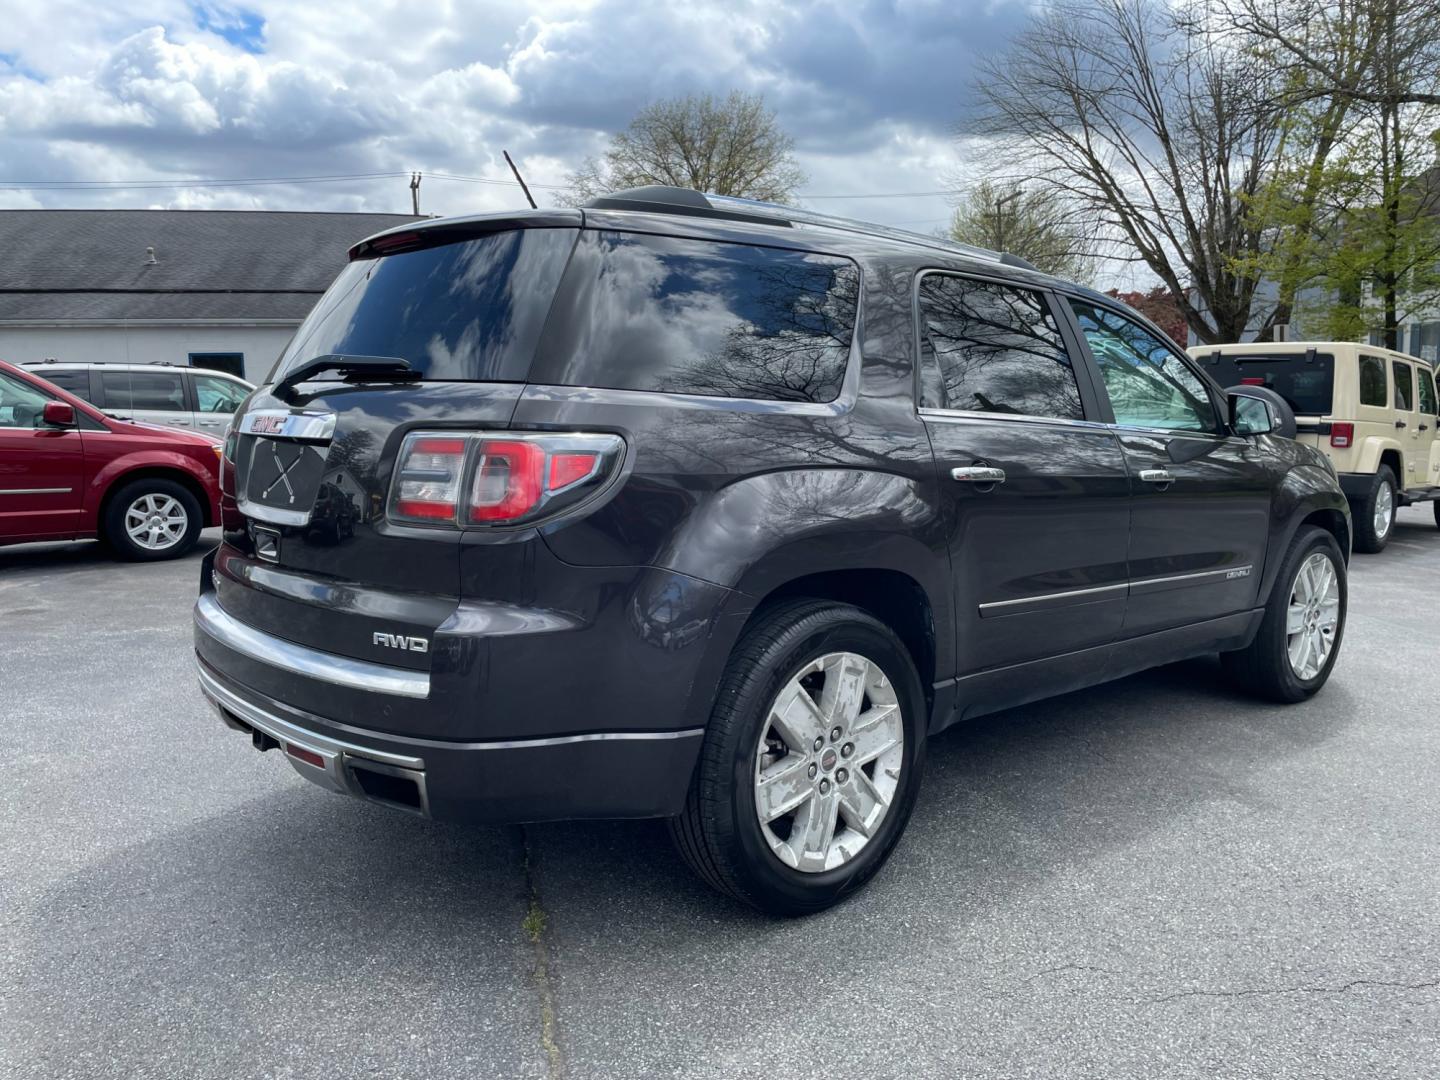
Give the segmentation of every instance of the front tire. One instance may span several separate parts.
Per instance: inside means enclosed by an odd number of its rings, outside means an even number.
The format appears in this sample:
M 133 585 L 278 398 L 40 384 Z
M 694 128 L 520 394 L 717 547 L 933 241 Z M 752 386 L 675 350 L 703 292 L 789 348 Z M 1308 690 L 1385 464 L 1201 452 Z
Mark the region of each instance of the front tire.
M 1359 552 L 1372 554 L 1382 551 L 1389 541 L 1393 528 L 1398 502 L 1397 493 L 1398 487 L 1394 473 L 1389 467 L 1381 465 L 1369 493 L 1363 501 L 1354 507 L 1354 549 Z
M 723 676 L 684 813 L 671 821 L 671 836 L 695 873 L 719 890 L 771 914 L 794 916 L 820 911 L 857 889 L 880 869 L 905 828 L 919 789 L 925 749 L 925 706 L 920 680 L 908 650 L 887 626 L 860 609 L 821 601 L 783 602 L 761 616 L 737 644 Z
M 1248 648 L 1220 655 L 1223 667 L 1236 684 L 1257 695 L 1280 703 L 1295 703 L 1311 697 L 1326 683 L 1338 655 L 1343 637 L 1348 601 L 1346 570 L 1340 548 L 1332 535 L 1319 527 L 1303 525 L 1291 543 L 1267 603 L 1260 630 Z
M 119 557 L 132 561 L 154 561 L 181 557 L 195 546 L 203 524 L 203 512 L 196 497 L 180 483 L 162 478 L 143 478 L 124 485 L 111 499 L 105 514 L 104 538 Z

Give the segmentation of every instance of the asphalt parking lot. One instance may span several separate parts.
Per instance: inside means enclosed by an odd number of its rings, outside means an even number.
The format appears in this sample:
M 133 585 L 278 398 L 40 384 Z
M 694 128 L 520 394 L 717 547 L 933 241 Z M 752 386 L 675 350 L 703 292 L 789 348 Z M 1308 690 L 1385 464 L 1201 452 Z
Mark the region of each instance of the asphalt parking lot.
M 0 1074 L 9 1077 L 608 1077 L 977 1076 L 1333 1077 L 1433 1075 L 1440 1058 L 1440 733 L 1436 718 L 1440 601 L 1440 536 L 1427 507 L 1403 511 L 1391 549 L 1353 561 L 1349 628 L 1334 678 L 1316 701 L 1286 709 L 1253 703 L 1220 686 L 1214 662 L 1186 663 L 976 722 L 934 741 L 922 801 L 896 857 L 866 892 L 834 911 L 800 922 L 774 922 L 731 905 L 690 879 L 655 822 L 468 829 L 438 825 L 328 794 L 305 783 L 275 754 L 260 755 L 205 708 L 191 672 L 189 615 L 200 556 L 153 566 L 118 566 L 89 544 L 0 549 L 0 762 Z

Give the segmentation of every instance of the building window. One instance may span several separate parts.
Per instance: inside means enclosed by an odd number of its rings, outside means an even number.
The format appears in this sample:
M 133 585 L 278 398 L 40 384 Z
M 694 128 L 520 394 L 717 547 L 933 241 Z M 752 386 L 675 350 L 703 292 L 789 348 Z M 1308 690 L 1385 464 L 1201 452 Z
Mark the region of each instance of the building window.
M 225 353 L 216 352 L 212 353 L 188 353 L 189 366 L 226 372 L 240 378 L 244 378 L 244 353 Z

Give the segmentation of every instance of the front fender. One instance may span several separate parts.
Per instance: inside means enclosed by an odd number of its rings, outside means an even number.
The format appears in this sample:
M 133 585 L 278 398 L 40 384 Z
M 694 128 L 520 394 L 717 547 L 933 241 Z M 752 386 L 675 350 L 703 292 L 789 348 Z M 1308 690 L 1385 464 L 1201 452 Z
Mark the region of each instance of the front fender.
M 163 469 L 184 473 L 196 482 L 206 494 L 206 504 L 203 508 L 208 520 L 218 520 L 214 480 L 193 457 L 167 450 L 148 449 L 123 455 L 106 462 L 91 477 L 86 489 L 85 504 L 88 513 L 97 515 L 106 494 L 118 483 L 123 483 L 127 475 L 141 471 Z
M 1284 558 L 1294 537 L 1308 517 L 1318 512 L 1339 514 L 1343 524 L 1346 538 L 1340 544 L 1345 561 L 1349 562 L 1353 532 L 1349 504 L 1332 471 L 1323 465 L 1306 463 L 1294 466 L 1286 473 L 1277 489 L 1272 505 L 1271 524 L 1264 574 L 1259 595 L 1262 603 L 1269 597 Z

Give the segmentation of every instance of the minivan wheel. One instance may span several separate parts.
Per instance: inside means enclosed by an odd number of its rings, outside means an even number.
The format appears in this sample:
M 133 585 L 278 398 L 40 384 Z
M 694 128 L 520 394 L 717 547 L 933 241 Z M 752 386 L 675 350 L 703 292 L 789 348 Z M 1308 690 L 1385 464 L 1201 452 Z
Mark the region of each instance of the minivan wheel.
M 1346 572 L 1340 548 L 1331 534 L 1316 526 L 1302 527 L 1291 544 L 1272 590 L 1259 631 L 1249 648 L 1221 655 L 1222 664 L 1235 682 L 1258 695 L 1284 703 L 1300 702 L 1316 693 L 1326 682 L 1338 655 L 1344 631 L 1348 597 Z
M 870 879 L 890 854 L 910 816 L 919 787 L 925 747 L 924 696 L 910 652 L 887 626 L 858 608 L 821 601 L 792 601 L 775 606 L 749 628 L 733 653 L 723 676 L 684 813 L 671 821 L 672 839 L 696 873 L 717 889 L 774 915 L 804 915 L 829 907 Z
M 203 524 L 203 512 L 193 494 L 178 482 L 159 478 L 143 478 L 125 485 L 111 498 L 106 511 L 104 538 L 120 557 L 134 561 L 153 561 L 179 557 L 194 548 Z
M 1387 466 L 1381 465 L 1369 492 L 1362 504 L 1354 508 L 1354 550 L 1365 553 L 1378 553 L 1386 546 L 1392 532 L 1397 506 L 1397 484 L 1393 471 Z

